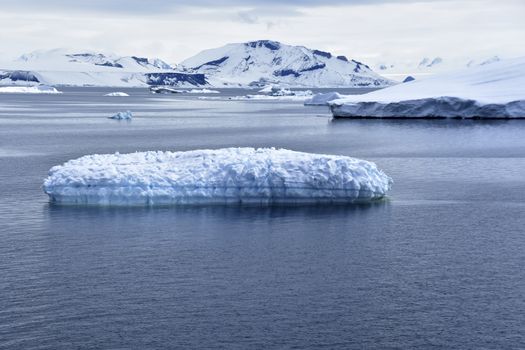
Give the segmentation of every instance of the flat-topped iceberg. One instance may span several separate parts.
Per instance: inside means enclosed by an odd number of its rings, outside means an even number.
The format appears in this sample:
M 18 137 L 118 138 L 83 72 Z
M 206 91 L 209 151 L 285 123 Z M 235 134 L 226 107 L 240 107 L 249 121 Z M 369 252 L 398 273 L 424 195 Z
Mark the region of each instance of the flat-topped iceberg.
M 42 85 L 36 85 L 34 86 L 10 86 L 0 87 L 0 93 L 14 93 L 35 94 L 58 94 L 63 93 L 52 86 Z
M 157 151 L 120 154 L 88 155 L 52 168 L 42 187 L 52 202 L 70 204 L 121 205 L 214 204 L 243 203 L 275 204 L 280 203 L 347 203 L 380 199 L 385 196 L 392 183 L 392 179 L 376 167 L 374 163 L 344 156 L 312 154 L 272 148 L 228 148 L 213 150 L 199 150 L 183 152 L 167 152 Z
M 424 79 L 412 81 L 362 95 L 353 95 L 337 100 L 332 101 L 330 105 L 334 117 L 346 117 L 391 118 L 395 117 L 414 118 L 525 118 L 525 58 L 519 58 L 476 67 L 471 67 L 460 71 L 437 75 Z
M 110 92 L 112 93 L 108 93 L 103 96 L 112 97 L 129 97 L 130 95 L 124 92 Z

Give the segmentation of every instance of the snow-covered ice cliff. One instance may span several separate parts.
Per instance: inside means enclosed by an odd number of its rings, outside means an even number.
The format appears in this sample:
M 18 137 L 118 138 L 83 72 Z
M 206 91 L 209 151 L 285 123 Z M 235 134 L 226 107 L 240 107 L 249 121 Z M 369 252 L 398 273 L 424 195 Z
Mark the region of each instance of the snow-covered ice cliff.
M 331 102 L 331 109 L 334 117 L 396 117 L 427 118 L 431 117 L 452 118 L 525 118 L 525 58 L 517 58 L 484 65 L 474 66 L 457 71 L 413 81 L 362 95 L 351 95 Z

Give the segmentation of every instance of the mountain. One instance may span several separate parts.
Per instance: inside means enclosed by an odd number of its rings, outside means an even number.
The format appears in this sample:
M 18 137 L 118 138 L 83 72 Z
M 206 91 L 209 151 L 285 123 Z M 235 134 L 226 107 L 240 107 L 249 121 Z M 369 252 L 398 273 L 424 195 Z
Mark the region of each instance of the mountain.
M 91 52 L 74 52 L 62 49 L 55 49 L 47 51 L 37 51 L 23 55 L 0 70 L 0 84 L 31 84 L 42 83 L 52 85 L 92 86 L 123 86 L 170 85 L 184 87 L 207 86 L 206 80 L 203 74 L 190 74 L 177 71 L 161 59 L 132 56 L 121 56 Z
M 430 58 L 426 57 L 419 60 L 411 60 L 399 62 L 381 62 L 375 66 L 380 73 L 386 77 L 401 81 L 408 76 L 411 76 L 417 79 L 422 77 L 460 69 L 467 67 L 490 64 L 501 60 L 498 56 L 492 56 L 492 57 L 481 59 L 446 59 L 439 57 Z
M 85 71 L 103 71 L 102 67 L 115 68 L 124 71 L 138 72 L 142 71 L 169 70 L 173 70 L 173 67 L 160 59 L 156 58 L 152 59 L 148 58 L 133 56 L 119 56 L 111 54 L 105 54 L 94 52 L 86 51 L 78 53 L 72 52 L 62 49 L 56 49 L 47 51 L 40 50 L 20 56 L 16 61 L 27 64 L 33 67 L 51 68 L 54 67 L 58 70 Z
M 328 52 L 309 49 L 303 46 L 286 45 L 276 41 L 263 40 L 249 42 L 229 44 L 219 48 L 206 50 L 182 62 L 180 66 L 187 71 L 204 73 L 212 86 L 261 86 L 269 84 L 279 84 L 287 86 L 304 87 L 382 87 L 391 85 L 392 81 L 382 77 L 371 70 L 369 66 L 355 60 L 350 60 L 343 56 L 335 56 Z

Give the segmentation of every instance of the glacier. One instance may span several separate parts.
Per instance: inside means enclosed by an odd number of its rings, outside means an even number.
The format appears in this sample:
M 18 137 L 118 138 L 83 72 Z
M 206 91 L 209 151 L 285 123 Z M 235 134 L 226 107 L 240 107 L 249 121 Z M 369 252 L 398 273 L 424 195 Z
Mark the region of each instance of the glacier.
M 58 94 L 62 93 L 62 92 L 53 87 L 45 85 L 36 85 L 34 86 L 8 86 L 0 87 L 0 93 L 13 93 L 34 94 Z
M 330 107 L 334 117 L 369 118 L 507 118 L 525 118 L 525 57 L 513 59 L 503 60 L 484 65 L 473 66 L 459 70 L 405 83 L 362 95 L 352 95 L 330 102 Z
M 155 205 L 252 203 L 256 204 L 303 203 L 345 203 L 373 201 L 385 197 L 392 184 L 392 179 L 371 162 L 345 156 L 314 154 L 271 148 L 227 148 L 212 150 L 199 150 L 179 152 L 159 151 L 141 152 L 126 154 L 102 154 L 88 155 L 51 168 L 42 188 L 52 202 L 66 204 L 125 205 L 151 206 Z

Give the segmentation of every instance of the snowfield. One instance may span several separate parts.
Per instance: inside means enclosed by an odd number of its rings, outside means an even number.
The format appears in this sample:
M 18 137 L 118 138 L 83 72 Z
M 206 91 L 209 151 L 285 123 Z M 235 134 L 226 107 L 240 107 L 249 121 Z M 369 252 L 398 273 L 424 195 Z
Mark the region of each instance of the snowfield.
M 491 64 L 472 67 L 458 71 L 413 81 L 362 95 L 354 95 L 330 102 L 333 117 L 362 117 L 385 118 L 399 117 L 410 118 L 525 118 L 525 58 L 496 62 Z
M 37 85 L 35 86 L 10 86 L 0 87 L 0 93 L 14 93 L 35 94 L 58 94 L 62 93 L 62 92 L 53 87 L 44 85 Z
M 228 148 L 213 150 L 199 150 L 183 152 L 142 152 L 127 154 L 88 155 L 52 168 L 42 187 L 52 202 L 72 204 L 121 205 L 144 205 L 252 203 L 268 204 L 281 203 L 347 203 L 379 199 L 385 196 L 392 183 L 392 179 L 376 167 L 374 163 L 344 156 L 311 154 L 281 149 Z

